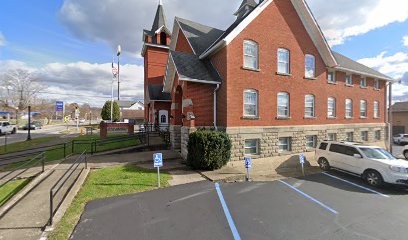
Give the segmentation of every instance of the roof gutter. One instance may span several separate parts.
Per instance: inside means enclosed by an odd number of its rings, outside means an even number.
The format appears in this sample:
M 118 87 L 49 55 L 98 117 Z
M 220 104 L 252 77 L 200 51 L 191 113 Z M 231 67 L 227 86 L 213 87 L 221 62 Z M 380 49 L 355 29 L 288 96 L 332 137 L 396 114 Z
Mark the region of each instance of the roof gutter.
M 387 77 L 379 76 L 375 75 L 362 72 L 346 68 L 337 66 L 338 67 L 333 67 L 333 69 L 336 69 L 348 72 L 350 72 L 358 74 L 363 75 L 370 77 L 379 78 L 377 79 L 382 79 L 393 82 L 395 81 L 394 79 Z
M 212 47 L 211 47 L 204 52 L 204 53 L 199 56 L 200 61 L 201 60 L 207 57 L 216 50 L 225 46 L 226 46 L 226 42 L 224 38 L 223 40 L 219 41 L 217 44 Z

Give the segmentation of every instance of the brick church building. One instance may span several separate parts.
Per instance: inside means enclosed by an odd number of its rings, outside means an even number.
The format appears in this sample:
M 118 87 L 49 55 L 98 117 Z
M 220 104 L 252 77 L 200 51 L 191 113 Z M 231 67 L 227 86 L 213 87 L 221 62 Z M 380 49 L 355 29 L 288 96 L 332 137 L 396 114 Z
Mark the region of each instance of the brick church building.
M 391 78 L 331 50 L 317 22 L 304 0 L 262 0 L 258 3 L 253 0 L 243 0 L 235 13 L 236 19 L 227 29 L 223 30 L 180 18 L 175 18 L 172 32 L 168 28 L 163 6 L 159 4 L 152 28 L 143 32 L 144 45 L 142 53 L 145 63 L 145 122 L 169 125 L 173 149 L 180 150 L 184 158 L 187 153 L 188 134 L 198 128 L 213 128 L 228 133 L 233 143 L 231 161 L 243 160 L 247 156 L 254 158 L 270 158 L 277 161 L 283 161 L 296 154 L 313 151 L 319 141 L 327 139 L 365 142 L 384 146 L 387 127 L 386 120 L 387 86 Z

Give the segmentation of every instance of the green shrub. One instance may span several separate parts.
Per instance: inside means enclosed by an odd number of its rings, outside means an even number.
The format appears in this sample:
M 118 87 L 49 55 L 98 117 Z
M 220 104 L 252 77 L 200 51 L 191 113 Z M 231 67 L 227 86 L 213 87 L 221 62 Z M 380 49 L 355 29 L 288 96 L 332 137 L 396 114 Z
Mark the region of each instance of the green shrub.
M 187 164 L 194 169 L 207 170 L 212 170 L 219 169 L 227 164 L 230 158 L 231 150 L 231 142 L 227 134 L 223 132 L 204 130 L 199 130 L 194 132 L 189 135 L 188 149 Z

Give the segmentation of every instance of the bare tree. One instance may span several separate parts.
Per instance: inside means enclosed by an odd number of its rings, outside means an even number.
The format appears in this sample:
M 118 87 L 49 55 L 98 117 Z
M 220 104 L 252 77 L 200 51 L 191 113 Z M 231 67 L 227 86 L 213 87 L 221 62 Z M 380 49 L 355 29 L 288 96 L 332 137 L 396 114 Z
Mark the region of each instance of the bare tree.
M 0 103 L 6 107 L 16 109 L 17 113 L 27 109 L 31 102 L 41 89 L 45 89 L 43 85 L 35 72 L 25 69 L 11 69 L 5 73 L 0 76 L 1 89 L 0 92 Z

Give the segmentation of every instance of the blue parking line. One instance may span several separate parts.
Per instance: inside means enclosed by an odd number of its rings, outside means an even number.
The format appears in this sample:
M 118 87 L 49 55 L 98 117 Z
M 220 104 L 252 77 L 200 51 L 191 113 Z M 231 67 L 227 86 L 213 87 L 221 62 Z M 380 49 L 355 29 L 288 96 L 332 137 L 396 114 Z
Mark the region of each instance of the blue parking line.
M 377 191 L 371 189 L 354 183 L 349 181 L 332 175 L 325 172 L 322 173 L 327 176 L 338 180 L 349 184 L 351 185 L 365 190 L 379 195 L 384 197 L 389 198 L 390 196 L 384 194 Z
M 327 210 L 337 215 L 338 213 L 337 211 L 326 205 L 316 199 L 305 193 L 293 186 L 281 180 L 278 180 L 278 182 L 280 182 L 284 184 L 297 192 L 310 200 L 316 203 Z
M 215 183 L 215 187 L 219 198 L 223 209 L 229 225 L 234 238 L 234 240 L 241 240 L 240 236 L 236 228 L 233 220 L 231 216 L 226 203 L 223 196 L 220 188 L 219 183 Z

